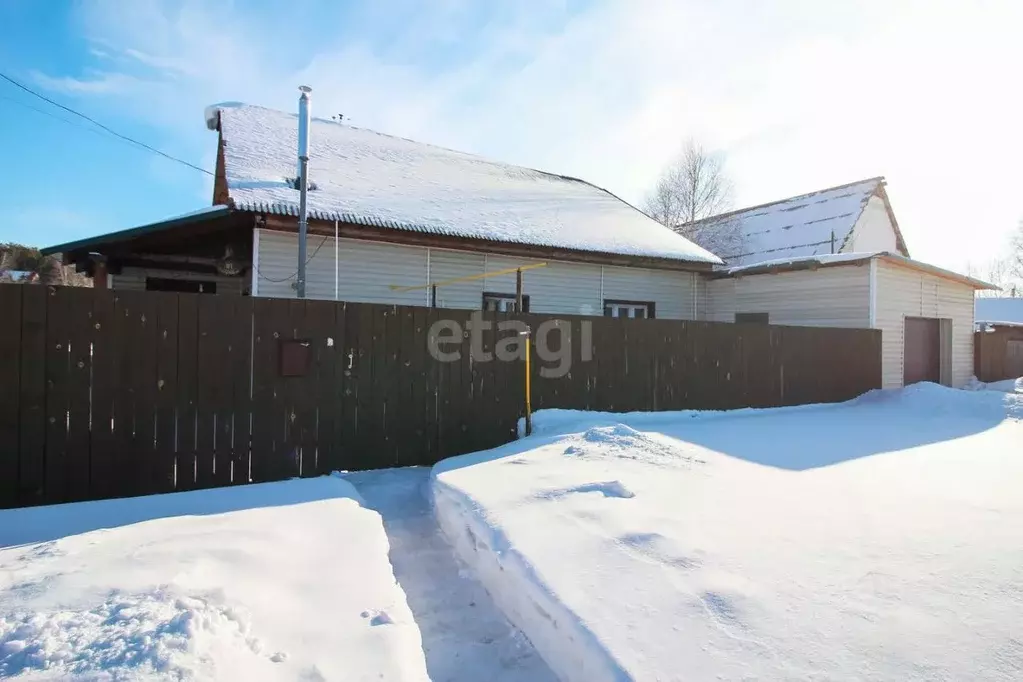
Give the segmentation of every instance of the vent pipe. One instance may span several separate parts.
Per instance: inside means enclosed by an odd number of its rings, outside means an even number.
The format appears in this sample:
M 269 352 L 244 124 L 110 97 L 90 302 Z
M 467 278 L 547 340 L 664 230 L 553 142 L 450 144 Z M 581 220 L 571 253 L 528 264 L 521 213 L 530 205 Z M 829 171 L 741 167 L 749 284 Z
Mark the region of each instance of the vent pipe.
M 298 253 L 298 264 L 296 288 L 298 298 L 306 298 L 307 234 L 308 230 L 307 209 L 309 142 L 310 113 L 309 104 L 311 88 L 307 86 L 300 86 L 298 133 L 298 185 L 300 193 L 299 216 Z

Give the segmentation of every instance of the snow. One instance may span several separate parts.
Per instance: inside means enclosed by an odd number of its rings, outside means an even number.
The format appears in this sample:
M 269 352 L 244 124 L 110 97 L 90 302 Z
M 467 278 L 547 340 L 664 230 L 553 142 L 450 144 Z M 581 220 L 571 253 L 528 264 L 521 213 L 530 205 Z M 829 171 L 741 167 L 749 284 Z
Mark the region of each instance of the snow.
M 742 265 L 720 267 L 715 270 L 733 275 L 763 268 L 778 267 L 782 268 L 807 264 L 829 265 L 866 261 L 880 255 L 888 255 L 881 252 L 870 252 L 856 253 L 847 253 L 825 254 L 808 256 L 779 258 L 747 263 Z
M 390 557 L 396 577 L 404 591 L 421 633 L 427 668 L 433 682 L 556 682 L 554 676 L 528 640 L 509 623 L 482 586 L 456 558 L 438 527 L 429 502 L 430 469 L 414 467 L 353 473 L 347 478 L 358 490 L 369 506 L 381 514 L 390 543 Z
M 584 181 L 492 161 L 475 156 L 321 119 L 313 119 L 310 130 L 310 180 L 318 188 L 308 193 L 309 217 L 453 236 L 598 252 L 720 264 L 721 260 L 611 194 Z M 206 109 L 206 119 L 219 112 L 229 196 L 238 209 L 297 216 L 299 195 L 287 180 L 296 176 L 297 152 L 297 115 L 254 106 L 228 103 Z
M 535 435 L 493 450 L 445 460 L 434 468 L 435 513 L 450 541 L 509 617 L 527 635 L 562 680 L 648 680 L 831 679 L 910 680 L 957 679 L 1017 680 L 1023 675 L 1023 646 L 1017 628 L 1023 616 L 1023 450 L 1023 394 L 959 391 L 928 383 L 893 391 L 875 391 L 847 403 L 725 413 L 593 414 L 547 410 L 535 414 Z
M 772 259 L 788 259 L 832 253 L 832 233 L 834 233 L 834 251 L 839 251 L 855 225 L 871 196 L 882 186 L 883 178 L 873 178 L 855 183 L 827 189 L 716 216 L 700 221 L 700 226 L 712 226 L 719 223 L 738 221 L 743 235 L 742 254 L 720 254 L 730 265 L 740 265 Z
M 428 680 L 419 633 L 402 592 L 395 582 L 387 557 L 388 545 L 379 515 L 363 506 L 353 486 L 338 477 L 312 479 L 138 498 L 0 511 L 0 678 L 69 680 L 188 679 L 219 680 Z
M 1023 324 L 1023 298 L 1004 298 L 983 297 L 975 299 L 975 318 L 976 322 L 1015 324 Z
M 1015 379 L 1009 379 L 987 383 L 978 381 L 976 377 L 971 377 L 970 381 L 965 388 L 968 390 L 981 391 L 992 391 L 1008 393 L 1023 393 L 1023 377 Z
M 713 271 L 732 276 L 741 276 L 745 274 L 757 274 L 763 271 L 773 269 L 785 270 L 803 267 L 862 263 L 877 258 L 929 273 L 935 274 L 970 285 L 973 289 L 996 289 L 994 285 L 920 261 L 914 260 L 897 253 L 880 251 L 878 252 L 854 252 L 805 256 L 793 258 L 779 258 L 733 266 L 716 266 Z

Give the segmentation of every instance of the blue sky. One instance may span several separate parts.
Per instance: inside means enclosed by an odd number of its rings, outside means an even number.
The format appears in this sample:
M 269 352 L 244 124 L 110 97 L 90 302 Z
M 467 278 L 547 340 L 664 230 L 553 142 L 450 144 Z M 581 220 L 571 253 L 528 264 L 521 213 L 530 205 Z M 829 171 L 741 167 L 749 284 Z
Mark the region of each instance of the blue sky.
M 49 2 L 6 0 L 0 4 L 0 71 L 120 131 L 212 171 L 216 137 L 203 126 L 203 106 L 231 99 L 293 110 L 297 84 L 312 85 L 316 115 L 342 113 L 355 124 L 542 169 L 584 177 L 638 203 L 688 135 L 725 152 L 738 207 L 883 174 L 913 256 L 959 270 L 997 256 L 1023 213 L 1023 134 L 1018 69 L 1023 62 L 1023 3 L 859 0 L 693 1 L 656 0 L 384 1 L 379 2 L 172 0 Z M 120 142 L 8 85 L 0 82 L 0 198 L 4 207 L 0 238 L 44 245 L 147 222 L 210 204 L 211 178 Z

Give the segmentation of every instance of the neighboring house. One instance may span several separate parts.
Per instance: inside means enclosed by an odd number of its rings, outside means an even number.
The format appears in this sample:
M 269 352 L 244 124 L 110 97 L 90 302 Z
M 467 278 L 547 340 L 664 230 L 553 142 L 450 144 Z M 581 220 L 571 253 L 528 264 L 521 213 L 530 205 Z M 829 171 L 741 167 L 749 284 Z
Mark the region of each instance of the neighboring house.
M 741 220 L 749 229 L 749 253 L 735 254 L 729 265 L 603 189 L 577 179 L 514 166 L 334 122 L 313 119 L 311 129 L 307 294 L 308 298 L 468 309 L 510 309 L 516 297 L 516 268 L 545 262 L 547 266 L 522 272 L 523 303 L 528 312 L 751 322 L 814 326 L 881 328 L 885 387 L 926 379 L 961 386 L 972 375 L 974 291 L 990 285 L 909 259 L 880 177 L 707 220 Z M 219 133 L 213 207 L 156 223 L 47 248 L 95 277 L 96 286 L 294 298 L 298 259 L 297 116 L 258 107 L 234 104 L 213 106 L 206 111 L 207 126 Z M 430 284 L 459 281 L 439 286 L 433 301 Z
M 886 192 L 884 178 L 877 177 L 710 217 L 692 224 L 699 231 L 718 228 L 725 229 L 736 234 L 735 242 L 740 245 L 736 252 L 717 254 L 731 266 L 744 265 L 770 260 L 791 259 L 830 254 L 873 252 L 887 251 L 909 256 Z

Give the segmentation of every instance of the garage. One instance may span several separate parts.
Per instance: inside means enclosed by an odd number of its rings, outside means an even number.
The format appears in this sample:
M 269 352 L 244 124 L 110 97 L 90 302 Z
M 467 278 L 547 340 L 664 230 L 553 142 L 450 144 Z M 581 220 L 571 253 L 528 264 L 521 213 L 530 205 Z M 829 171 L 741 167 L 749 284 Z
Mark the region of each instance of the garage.
M 904 335 L 904 385 L 926 381 L 941 383 L 941 326 L 939 318 L 906 317 Z

